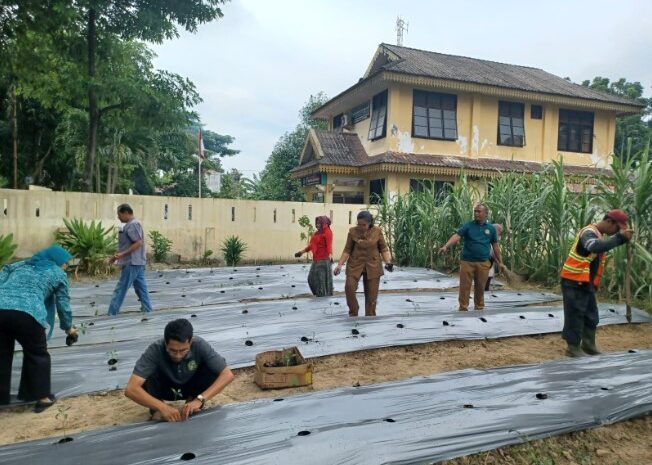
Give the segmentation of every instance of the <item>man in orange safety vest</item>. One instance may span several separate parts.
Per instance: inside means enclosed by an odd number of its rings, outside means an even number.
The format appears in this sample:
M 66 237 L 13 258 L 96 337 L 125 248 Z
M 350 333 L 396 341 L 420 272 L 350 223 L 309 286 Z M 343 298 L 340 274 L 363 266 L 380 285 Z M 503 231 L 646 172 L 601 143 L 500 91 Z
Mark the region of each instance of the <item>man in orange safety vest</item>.
M 590 355 L 600 354 L 595 342 L 596 330 L 599 320 L 597 304 L 595 294 L 603 272 L 606 252 L 631 240 L 633 232 L 628 229 L 627 223 L 629 219 L 627 213 L 619 209 L 609 210 L 600 222 L 586 226 L 579 231 L 560 273 L 564 310 L 564 325 L 562 335 L 568 345 L 567 354 L 572 357 L 583 356 L 585 352 Z M 602 235 L 610 235 L 605 239 Z

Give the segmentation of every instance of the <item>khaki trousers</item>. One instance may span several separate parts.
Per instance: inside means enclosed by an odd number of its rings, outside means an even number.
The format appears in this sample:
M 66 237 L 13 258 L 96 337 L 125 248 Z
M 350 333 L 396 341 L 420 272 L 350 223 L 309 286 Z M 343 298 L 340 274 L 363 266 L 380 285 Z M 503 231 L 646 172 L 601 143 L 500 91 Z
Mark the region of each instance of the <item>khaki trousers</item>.
M 474 285 L 474 310 L 482 310 L 484 307 L 484 290 L 487 280 L 489 271 L 492 265 L 489 260 L 482 262 L 478 262 L 460 261 L 460 268 L 459 303 L 459 311 L 468 311 L 469 299 L 472 281 Z
M 368 280 L 365 273 L 363 273 L 361 277 L 356 278 L 351 276 L 346 276 L 345 287 L 345 292 L 347 304 L 349 311 L 349 316 L 357 316 L 359 311 L 359 306 L 356 295 L 359 280 L 362 278 L 363 282 L 365 298 L 365 316 L 376 316 L 376 305 L 379 288 L 380 277 L 369 279 Z

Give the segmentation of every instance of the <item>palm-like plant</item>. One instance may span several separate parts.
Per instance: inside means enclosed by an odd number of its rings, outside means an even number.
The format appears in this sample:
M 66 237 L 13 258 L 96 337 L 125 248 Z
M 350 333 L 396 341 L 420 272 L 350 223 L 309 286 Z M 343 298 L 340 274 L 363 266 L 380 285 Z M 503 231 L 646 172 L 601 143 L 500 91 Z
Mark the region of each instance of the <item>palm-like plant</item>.
M 18 245 L 13 242 L 13 235 L 11 233 L 5 236 L 0 235 L 0 266 L 1 266 L 8 262 L 12 258 L 14 253 L 18 246 Z
M 225 261 L 228 266 L 236 266 L 242 259 L 244 252 L 247 248 L 246 243 L 241 240 L 238 236 L 233 235 L 228 237 L 223 241 L 221 249 L 224 255 Z
M 75 257 L 79 259 L 79 266 L 77 270 L 81 269 L 93 275 L 107 270 L 106 259 L 116 251 L 117 247 L 117 240 L 114 227 L 103 228 L 102 223 L 93 221 L 86 223 L 83 220 L 74 218 L 70 220 L 63 218 L 67 231 L 58 231 L 56 234 L 56 242 L 65 248 Z

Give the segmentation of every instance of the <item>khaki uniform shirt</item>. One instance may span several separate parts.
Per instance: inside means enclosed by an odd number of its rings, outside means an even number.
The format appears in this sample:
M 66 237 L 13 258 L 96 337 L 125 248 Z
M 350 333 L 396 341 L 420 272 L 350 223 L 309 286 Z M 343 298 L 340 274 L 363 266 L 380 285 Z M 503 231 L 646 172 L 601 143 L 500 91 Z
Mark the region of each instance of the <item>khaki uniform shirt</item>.
M 346 268 L 346 276 L 358 278 L 364 273 L 366 273 L 366 279 L 373 279 L 378 278 L 384 274 L 382 264 L 381 253 L 389 250 L 380 227 L 373 226 L 362 234 L 360 230 L 356 227 L 351 228 L 348 234 L 344 252 L 350 255 Z

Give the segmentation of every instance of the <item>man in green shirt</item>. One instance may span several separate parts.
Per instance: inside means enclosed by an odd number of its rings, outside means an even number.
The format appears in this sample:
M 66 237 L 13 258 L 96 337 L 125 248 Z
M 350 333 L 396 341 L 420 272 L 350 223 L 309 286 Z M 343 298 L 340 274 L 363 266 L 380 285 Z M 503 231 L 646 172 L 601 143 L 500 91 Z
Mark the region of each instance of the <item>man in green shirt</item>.
M 457 244 L 460 240 L 464 238 L 460 267 L 459 304 L 459 311 L 468 311 L 471 283 L 474 282 L 474 310 L 484 310 L 484 289 L 491 264 L 489 258 L 492 247 L 493 249 L 495 260 L 500 268 L 502 261 L 501 253 L 498 244 L 496 231 L 493 225 L 487 222 L 488 212 L 486 205 L 479 203 L 473 208 L 474 220 L 466 223 L 460 227 L 456 233 L 452 235 L 445 245 L 438 250 L 440 254 L 445 253 L 450 246 Z

